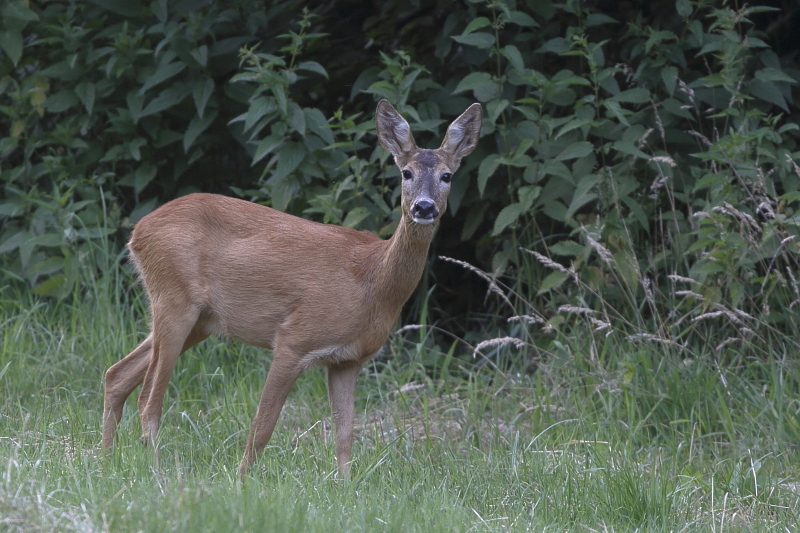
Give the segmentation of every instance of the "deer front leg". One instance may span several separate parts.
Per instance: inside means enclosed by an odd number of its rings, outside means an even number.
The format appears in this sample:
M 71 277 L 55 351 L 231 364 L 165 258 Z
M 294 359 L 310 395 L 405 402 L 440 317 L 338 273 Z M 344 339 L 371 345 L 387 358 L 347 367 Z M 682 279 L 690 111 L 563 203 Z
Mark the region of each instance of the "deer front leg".
M 342 479 L 349 479 L 354 411 L 354 394 L 357 377 L 361 368 L 359 364 L 350 363 L 332 366 L 328 367 L 328 394 L 335 426 L 336 454 L 339 473 Z
M 239 473 L 241 477 L 246 476 L 252 464 L 267 444 L 270 439 L 282 408 L 294 383 L 302 370 L 296 361 L 300 360 L 287 350 L 275 348 L 273 358 L 261 395 L 258 406 L 247 437 L 244 454 L 239 466 Z

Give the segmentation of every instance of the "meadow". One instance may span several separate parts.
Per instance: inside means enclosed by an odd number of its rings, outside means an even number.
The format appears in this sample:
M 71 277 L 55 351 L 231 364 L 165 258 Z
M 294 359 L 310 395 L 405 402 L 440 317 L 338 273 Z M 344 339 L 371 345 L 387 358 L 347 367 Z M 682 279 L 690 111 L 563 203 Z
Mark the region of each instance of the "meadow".
M 527 365 L 518 364 L 519 351 L 505 350 L 491 360 L 465 355 L 457 345 L 438 350 L 427 327 L 408 328 L 390 338 L 384 353 L 364 368 L 358 382 L 352 480 L 337 479 L 324 372 L 317 368 L 302 375 L 289 398 L 271 442 L 243 483 L 236 473 L 246 434 L 269 363 L 270 353 L 221 339 L 210 339 L 182 355 L 165 398 L 158 461 L 152 450 L 141 445 L 134 393 L 128 401 L 114 451 L 107 458 L 99 451 L 103 371 L 137 344 L 147 332 L 147 307 L 131 276 L 117 267 L 114 274 L 94 281 L 87 290 L 64 300 L 43 300 L 5 288 L 2 293 L 0 361 L 0 530 L 5 531 L 688 531 L 795 531 L 800 523 L 798 362 L 769 354 L 764 358 L 726 363 L 715 357 L 713 338 L 687 356 L 666 345 L 627 342 L 601 335 L 588 352 L 565 345 Z

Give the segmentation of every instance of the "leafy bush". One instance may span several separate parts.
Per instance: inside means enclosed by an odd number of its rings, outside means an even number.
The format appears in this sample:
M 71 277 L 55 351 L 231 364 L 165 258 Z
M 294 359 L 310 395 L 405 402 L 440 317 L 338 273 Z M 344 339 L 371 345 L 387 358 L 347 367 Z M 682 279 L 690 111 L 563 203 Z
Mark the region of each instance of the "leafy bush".
M 3 9 L 25 23 L 26 41 L 4 35 L 0 81 L 3 124 L 11 134 L 0 141 L 3 156 L 0 251 L 8 275 L 27 279 L 39 293 L 66 292 L 77 282 L 66 273 L 83 259 L 73 251 L 130 223 L 160 202 L 193 188 L 234 193 L 300 215 L 389 235 L 397 220 L 395 174 L 374 139 L 371 118 L 377 98 L 389 98 L 408 119 L 422 145 L 442 138 L 444 124 L 476 99 L 485 106 L 483 140 L 453 182 L 448 216 L 443 220 L 435 251 L 477 264 L 517 294 L 515 314 L 541 315 L 546 332 L 568 333 L 574 322 L 568 309 L 588 309 L 624 334 L 684 345 L 718 327 L 721 351 L 798 329 L 789 309 L 800 300 L 798 288 L 798 131 L 792 91 L 800 73 L 772 50 L 763 30 L 775 14 L 767 7 L 728 8 L 706 1 L 655 2 L 632 15 L 620 7 L 603 12 L 575 1 L 364 2 L 356 13 L 340 2 L 316 4 L 229 2 L 227 10 L 205 2 L 48 3 L 43 9 L 16 1 Z M 476 313 L 483 305 L 480 285 L 465 282 L 457 262 L 433 262 L 429 279 L 440 284 L 426 305 L 413 308 L 461 336 L 470 330 L 463 313 Z M 518 339 L 533 340 L 533 328 L 522 321 L 505 332 Z M 555 339 L 537 332 L 535 344 L 550 349 Z M 481 326 L 495 331 L 492 319 Z

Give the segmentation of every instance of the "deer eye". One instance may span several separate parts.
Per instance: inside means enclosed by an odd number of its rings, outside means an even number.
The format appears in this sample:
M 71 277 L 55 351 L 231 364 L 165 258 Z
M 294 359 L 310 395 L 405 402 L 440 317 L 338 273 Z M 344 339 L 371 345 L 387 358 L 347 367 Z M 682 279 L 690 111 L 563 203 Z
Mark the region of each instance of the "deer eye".
M 448 172 L 447 172 L 443 174 L 442 174 L 440 178 L 442 182 L 446 183 L 450 183 L 452 176 L 452 174 Z
M 403 179 L 408 180 L 412 179 L 413 175 L 411 171 L 407 169 L 406 169 L 402 171 L 402 173 Z

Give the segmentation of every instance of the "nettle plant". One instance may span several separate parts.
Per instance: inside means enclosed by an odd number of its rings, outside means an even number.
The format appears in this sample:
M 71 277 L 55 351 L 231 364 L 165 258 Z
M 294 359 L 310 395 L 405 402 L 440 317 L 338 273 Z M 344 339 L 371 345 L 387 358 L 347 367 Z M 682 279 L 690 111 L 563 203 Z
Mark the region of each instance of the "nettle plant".
M 511 46 L 491 48 L 505 70 L 469 88 L 477 95 L 489 93 L 488 83 L 499 86 L 487 109 L 503 108 L 504 121 L 497 125 L 497 154 L 485 157 L 478 175 L 479 192 L 488 198 L 505 191 L 515 200 L 498 211 L 491 233 L 501 242 L 492 264 L 495 274 L 506 272 L 509 265 L 517 265 L 516 278 L 506 278 L 521 307 L 515 311 L 552 332 L 579 321 L 608 336 L 612 324 L 626 337 L 671 344 L 684 349 L 695 336 L 721 327 L 726 333 L 716 351 L 734 348 L 737 355 L 762 351 L 764 341 L 798 329 L 790 309 L 800 302 L 798 286 L 800 218 L 796 215 L 798 180 L 797 125 L 787 119 L 795 79 L 782 70 L 778 58 L 753 31 L 748 17 L 769 8 L 715 9 L 701 3 L 677 2 L 676 9 L 684 23 L 683 35 L 629 25 L 625 38 L 630 44 L 613 64 L 606 58 L 609 42 L 591 40 L 592 26 L 615 23 L 602 15 L 586 13 L 574 2 L 561 7 L 575 14 L 577 25 L 566 28 L 565 35 L 544 42 L 535 52 L 560 56 L 566 67 L 550 77 L 530 67 L 535 64 Z M 527 328 L 515 325 L 512 334 L 534 344 Z M 548 273 L 543 279 L 534 272 L 544 264 Z M 534 311 L 549 308 L 546 320 Z M 500 99 L 513 94 L 514 103 Z
M 0 182 L 4 188 L 0 205 L 0 264 L 8 277 L 24 280 L 38 295 L 68 295 L 81 287 L 80 272 L 105 268 L 95 261 L 111 236 L 119 249 L 124 238 L 118 230 L 154 208 L 160 195 L 171 197 L 190 188 L 214 189 L 221 169 L 233 167 L 246 155 L 225 123 L 247 103 L 224 95 L 219 83 L 234 66 L 240 45 L 255 39 L 250 33 L 267 24 L 265 13 L 250 13 L 247 1 L 229 3 L 225 9 L 203 2 L 170 3 L 164 0 L 150 2 L 58 3 L 31 4 L 16 0 L 2 4 L 3 23 L 16 28 L 25 27 L 25 38 L 16 39 L 13 30 L 0 34 L 0 123 L 9 134 L 0 139 Z

